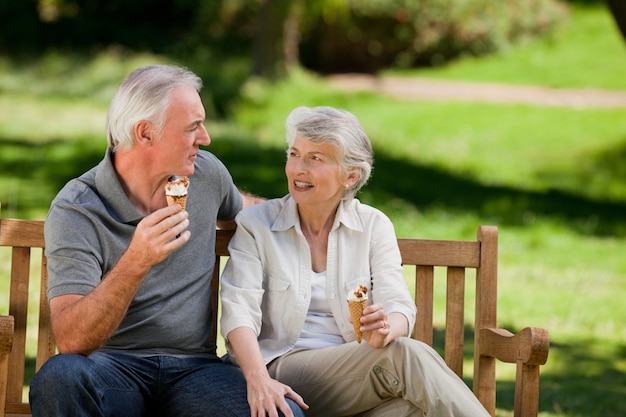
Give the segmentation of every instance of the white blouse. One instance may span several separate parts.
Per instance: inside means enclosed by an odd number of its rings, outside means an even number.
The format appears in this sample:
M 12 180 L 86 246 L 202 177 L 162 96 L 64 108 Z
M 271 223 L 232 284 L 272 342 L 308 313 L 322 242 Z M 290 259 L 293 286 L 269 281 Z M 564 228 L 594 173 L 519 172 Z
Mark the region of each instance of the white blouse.
M 332 346 L 341 345 L 344 341 L 341 332 L 334 319 L 332 313 L 326 290 L 326 271 L 317 273 L 312 271 L 311 290 L 311 298 L 309 308 L 301 334 L 294 348 L 297 349 L 317 349 Z

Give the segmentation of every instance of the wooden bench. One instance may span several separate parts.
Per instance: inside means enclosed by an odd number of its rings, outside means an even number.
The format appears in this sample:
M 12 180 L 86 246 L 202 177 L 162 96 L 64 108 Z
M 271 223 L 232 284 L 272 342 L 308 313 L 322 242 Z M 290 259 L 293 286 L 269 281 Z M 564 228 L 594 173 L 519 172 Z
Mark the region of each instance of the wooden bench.
M 414 275 L 418 315 L 413 337 L 432 345 L 435 332 L 445 330 L 444 358 L 452 370 L 462 377 L 466 326 L 473 328 L 473 391 L 493 417 L 496 413 L 496 381 L 495 372 L 496 360 L 516 364 L 514 416 L 519 417 L 536 417 L 538 413 L 539 383 L 539 367 L 547 361 L 549 345 L 548 333 L 545 329 L 531 327 L 525 328 L 515 335 L 497 327 L 496 317 L 497 303 L 498 232 L 495 226 L 479 226 L 477 240 L 464 241 L 414 239 L 399 239 L 403 263 Z M 47 284 L 46 261 L 43 250 L 39 256 L 41 266 L 35 275 L 31 269 L 31 249 L 44 248 L 43 221 L 0 219 L 0 246 L 12 247 L 10 302 L 8 316 L 0 317 L 0 416 L 5 412 L 10 416 L 30 415 L 29 404 L 23 402 L 23 391 L 26 357 L 26 337 L 30 276 L 38 276 L 40 286 L 38 306 L 37 349 L 35 368 L 39 368 L 55 351 L 45 290 Z M 233 231 L 221 231 L 217 232 L 216 250 L 217 256 L 214 274 L 212 306 L 217 312 L 218 278 L 221 264 L 228 255 L 228 244 Z M 439 276 L 446 279 L 445 328 L 436 328 L 433 322 L 435 303 L 435 282 Z M 474 317 L 466 317 L 466 310 L 471 310 L 471 304 L 466 302 L 466 284 L 468 280 L 475 283 Z M 213 341 L 217 341 L 217 315 L 213 316 Z M 436 267 L 443 267 L 447 272 L 434 274 Z

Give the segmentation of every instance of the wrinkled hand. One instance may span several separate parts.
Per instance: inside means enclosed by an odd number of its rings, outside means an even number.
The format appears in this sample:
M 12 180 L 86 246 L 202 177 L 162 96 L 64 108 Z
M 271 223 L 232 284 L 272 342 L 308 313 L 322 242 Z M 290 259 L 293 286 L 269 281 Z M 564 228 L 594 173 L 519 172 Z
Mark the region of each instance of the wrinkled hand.
M 139 223 L 127 250 L 136 262 L 148 268 L 163 261 L 170 253 L 185 244 L 189 239 L 191 233 L 185 229 L 189 226 L 188 213 L 182 210 L 180 205 L 176 204 L 165 208 L 160 209 L 142 219 Z
M 384 310 L 382 304 L 377 303 L 367 306 L 363 311 L 363 315 L 361 319 L 363 338 L 372 348 L 382 348 L 391 342 L 390 332 L 391 333 L 387 315 Z
M 278 410 L 282 411 L 285 417 L 293 417 L 293 414 L 285 398 L 287 397 L 293 400 L 303 409 L 308 409 L 301 396 L 288 386 L 268 376 L 263 375 L 248 381 L 248 400 L 251 410 L 251 417 L 278 417 Z

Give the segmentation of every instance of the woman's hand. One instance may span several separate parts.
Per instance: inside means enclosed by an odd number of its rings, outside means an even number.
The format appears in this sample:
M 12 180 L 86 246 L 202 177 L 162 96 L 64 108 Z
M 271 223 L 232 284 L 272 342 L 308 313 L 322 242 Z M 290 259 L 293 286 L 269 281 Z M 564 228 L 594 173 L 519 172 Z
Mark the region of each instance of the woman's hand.
M 259 372 L 258 375 L 251 376 L 247 381 L 248 400 L 251 410 L 251 417 L 278 417 L 278 410 L 282 411 L 285 417 L 293 417 L 293 414 L 286 400 L 287 397 L 293 400 L 302 408 L 306 410 L 308 407 L 304 402 L 301 396 L 288 386 L 272 378 L 265 372 Z
M 363 311 L 363 315 L 361 318 L 361 329 L 363 333 L 363 337 L 370 346 L 374 348 L 382 348 L 390 343 L 398 337 L 404 336 L 408 336 L 408 322 L 405 316 L 399 313 L 392 313 L 388 316 L 385 312 L 382 305 L 378 303 L 367 306 Z
M 300 395 L 295 392 L 292 388 L 272 378 L 268 372 L 261 354 L 257 338 L 252 328 L 246 327 L 238 327 L 231 331 L 227 337 L 246 379 L 247 385 L 247 396 L 251 411 L 251 417 L 278 417 L 278 410 L 282 411 L 285 417 L 293 417 L 293 413 L 287 402 L 286 397 L 291 399 L 305 411 L 309 408 Z

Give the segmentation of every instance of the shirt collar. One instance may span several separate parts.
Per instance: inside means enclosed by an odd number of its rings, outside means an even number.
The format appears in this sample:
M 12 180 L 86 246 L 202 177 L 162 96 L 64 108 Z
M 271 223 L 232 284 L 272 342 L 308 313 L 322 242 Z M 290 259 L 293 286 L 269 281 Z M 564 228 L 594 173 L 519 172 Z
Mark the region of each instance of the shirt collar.
M 107 210 L 122 222 L 130 224 L 139 222 L 143 217 L 131 203 L 123 189 L 113 165 L 113 161 L 114 155 L 110 148 L 107 148 L 104 159 L 98 165 L 95 178 L 96 186 L 104 202 L 107 206 Z
M 352 199 L 348 201 L 342 200 L 339 205 L 333 226 L 333 231 L 341 225 L 356 231 L 363 231 L 363 227 L 358 212 L 358 207 L 360 203 L 357 199 Z M 297 210 L 297 204 L 289 194 L 283 197 L 283 205 L 274 222 L 271 227 L 271 231 L 284 231 L 294 227 L 298 230 L 300 230 L 299 218 Z

